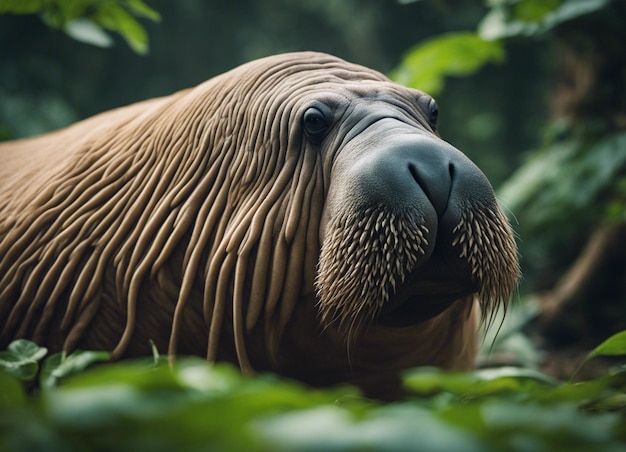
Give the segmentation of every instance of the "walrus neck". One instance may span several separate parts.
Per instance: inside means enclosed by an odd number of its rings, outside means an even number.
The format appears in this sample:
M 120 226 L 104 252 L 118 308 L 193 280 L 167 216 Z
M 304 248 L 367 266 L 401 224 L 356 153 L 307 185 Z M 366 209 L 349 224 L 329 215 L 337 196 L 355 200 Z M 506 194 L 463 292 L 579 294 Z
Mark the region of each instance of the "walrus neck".
M 346 344 L 344 335 L 331 327 L 321 327 L 319 317 L 313 302 L 297 310 L 283 336 L 277 356 L 276 368 L 268 369 L 315 386 L 328 386 L 346 382 L 359 386 L 366 395 L 378 398 L 385 398 L 396 393 L 398 388 L 389 388 L 400 383 L 398 374 L 401 370 L 422 365 L 432 365 L 445 368 L 468 369 L 473 367 L 477 346 L 475 312 L 473 295 L 452 304 L 448 310 L 420 324 L 397 328 L 373 324 L 358 337 L 352 345 Z

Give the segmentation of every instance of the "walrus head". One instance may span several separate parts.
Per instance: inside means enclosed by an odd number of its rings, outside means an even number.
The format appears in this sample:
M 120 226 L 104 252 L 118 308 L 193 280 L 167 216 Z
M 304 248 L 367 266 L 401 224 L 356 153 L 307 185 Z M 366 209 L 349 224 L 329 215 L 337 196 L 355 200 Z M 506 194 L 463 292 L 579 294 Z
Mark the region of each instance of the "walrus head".
M 322 248 L 317 279 L 320 309 L 325 322 L 335 322 L 348 330 L 373 321 L 390 325 L 414 324 L 438 315 L 456 301 L 476 292 L 487 314 L 499 303 L 507 301 L 517 280 L 516 248 L 506 219 L 497 205 L 493 191 L 486 177 L 466 156 L 438 137 L 436 130 L 438 109 L 434 100 L 424 93 L 396 89 L 391 103 L 388 93 L 379 93 L 371 85 L 350 100 L 350 112 L 341 112 L 340 141 L 327 145 L 333 155 L 332 175 L 322 220 Z M 337 120 L 336 108 L 311 106 L 304 114 L 304 129 L 314 129 L 313 141 L 322 142 L 322 132 L 329 132 Z M 310 115 L 323 126 L 308 126 Z
M 52 349 L 111 349 L 115 358 L 150 353 L 148 340 L 171 353 L 205 354 L 210 360 L 231 359 L 245 369 L 269 369 L 315 382 L 343 381 L 351 370 L 394 369 L 421 364 L 461 367 L 472 359 L 475 330 L 472 306 L 475 295 L 487 316 L 497 304 L 506 303 L 518 277 L 517 253 L 512 233 L 487 180 L 474 163 L 436 134 L 437 106 L 428 94 L 394 84 L 382 74 L 325 54 L 306 52 L 275 56 L 251 62 L 189 90 L 105 113 L 51 135 L 0 145 L 0 292 L 1 344 L 17 337 L 30 337 Z

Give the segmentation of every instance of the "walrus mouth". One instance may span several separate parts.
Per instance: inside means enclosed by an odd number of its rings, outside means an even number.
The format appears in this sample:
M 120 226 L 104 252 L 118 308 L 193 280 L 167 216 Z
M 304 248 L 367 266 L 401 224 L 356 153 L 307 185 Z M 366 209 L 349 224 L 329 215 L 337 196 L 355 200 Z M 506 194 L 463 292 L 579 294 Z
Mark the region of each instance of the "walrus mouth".
M 417 265 L 407 276 L 394 293 L 390 294 L 389 299 L 381 308 L 375 320 L 379 324 L 387 326 L 406 326 L 419 323 L 431 319 L 448 309 L 454 302 L 465 299 L 469 296 L 478 295 L 481 289 L 481 280 L 475 276 L 471 266 L 467 260 L 460 257 L 458 250 L 451 246 L 453 236 L 447 236 L 440 231 L 437 241 L 432 252 L 428 258 Z
M 395 294 L 381 310 L 375 322 L 383 326 L 400 327 L 412 325 L 428 320 L 440 314 L 449 308 L 453 303 L 479 293 L 479 284 L 472 282 L 444 282 L 423 280 L 403 287 Z
M 323 244 L 316 283 L 322 322 L 326 325 L 334 324 L 350 338 L 357 334 L 360 328 L 372 323 L 393 327 L 419 324 L 442 313 L 458 300 L 467 300 L 470 296 L 476 299 L 487 319 L 499 304 L 506 304 L 517 281 L 519 270 L 514 239 L 503 212 L 497 207 L 474 206 L 462 209 L 459 217 L 451 225 L 432 234 L 419 218 L 392 215 L 382 209 L 365 213 L 364 219 L 357 218 L 333 223 Z M 429 247 L 428 239 L 436 236 L 435 242 Z

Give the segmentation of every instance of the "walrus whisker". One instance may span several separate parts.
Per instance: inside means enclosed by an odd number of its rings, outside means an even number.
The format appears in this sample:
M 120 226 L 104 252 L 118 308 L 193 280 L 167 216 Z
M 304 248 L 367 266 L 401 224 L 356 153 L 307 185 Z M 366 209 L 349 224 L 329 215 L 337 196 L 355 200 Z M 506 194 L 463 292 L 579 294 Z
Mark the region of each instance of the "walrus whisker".
M 357 217 L 339 220 L 331 228 L 334 235 L 328 237 L 323 245 L 317 282 L 323 322 L 339 320 L 338 325 L 340 330 L 345 331 L 355 324 L 353 320 L 346 321 L 353 318 L 373 319 L 395 291 L 395 287 L 403 282 L 406 276 L 414 267 L 424 254 L 427 243 L 424 236 L 428 231 L 419 219 L 407 218 L 387 212 L 379 206 L 375 209 L 367 209 Z M 325 281 L 334 281 L 338 278 L 343 279 L 340 287 L 335 281 L 336 292 L 326 294 Z M 398 237 L 403 236 L 408 239 L 400 242 Z M 337 254 L 342 255 L 342 259 L 336 259 Z M 326 265 L 327 260 L 333 264 Z
M 515 286 L 520 273 L 517 258 L 517 252 L 514 240 L 507 220 L 499 209 L 479 205 L 466 208 L 465 213 L 454 230 L 457 235 L 453 243 L 463 246 L 460 256 L 468 260 L 472 265 L 472 273 L 482 282 L 478 298 L 484 315 L 480 317 L 482 326 L 489 329 L 495 318 L 495 307 L 501 305 L 506 311 L 509 296 Z M 500 249 L 500 260 L 496 261 L 492 254 L 485 255 L 484 250 Z M 492 248 L 482 246 L 483 242 L 492 244 Z M 488 228 L 479 226 L 487 223 Z M 486 280 L 484 275 L 490 275 Z

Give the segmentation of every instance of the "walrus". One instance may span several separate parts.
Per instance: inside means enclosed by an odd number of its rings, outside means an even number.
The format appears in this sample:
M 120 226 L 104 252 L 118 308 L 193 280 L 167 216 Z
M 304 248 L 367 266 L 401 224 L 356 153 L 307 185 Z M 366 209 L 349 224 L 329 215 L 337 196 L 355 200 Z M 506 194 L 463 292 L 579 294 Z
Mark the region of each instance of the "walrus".
M 196 355 L 237 364 L 244 373 L 272 372 L 318 386 L 347 382 L 361 386 L 368 395 L 385 397 L 395 390 L 399 370 L 424 365 L 463 370 L 474 366 L 480 321 L 489 320 L 496 306 L 506 306 L 519 274 L 516 243 L 487 178 L 465 155 L 437 135 L 438 104 L 428 94 L 395 84 L 379 72 L 322 53 L 300 52 L 267 57 L 243 65 L 188 90 L 109 111 L 44 136 L 0 143 L 0 347 L 17 338 L 29 338 L 52 351 L 109 350 L 113 359 L 152 354 L 151 344 L 169 356 Z

